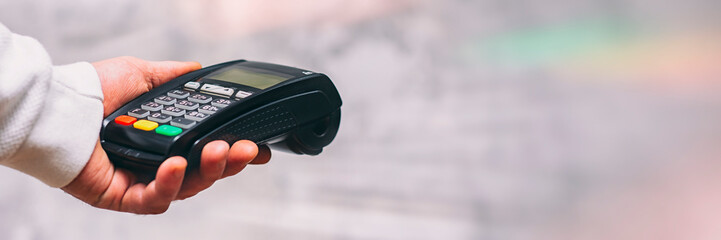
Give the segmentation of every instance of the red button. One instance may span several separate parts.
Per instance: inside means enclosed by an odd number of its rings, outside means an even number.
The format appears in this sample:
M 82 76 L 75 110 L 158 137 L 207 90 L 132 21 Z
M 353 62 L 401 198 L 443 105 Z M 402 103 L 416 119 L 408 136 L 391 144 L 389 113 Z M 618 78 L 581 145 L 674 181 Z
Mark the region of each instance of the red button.
M 138 120 L 134 117 L 123 115 L 116 117 L 114 121 L 118 124 L 127 126 L 132 124 Z

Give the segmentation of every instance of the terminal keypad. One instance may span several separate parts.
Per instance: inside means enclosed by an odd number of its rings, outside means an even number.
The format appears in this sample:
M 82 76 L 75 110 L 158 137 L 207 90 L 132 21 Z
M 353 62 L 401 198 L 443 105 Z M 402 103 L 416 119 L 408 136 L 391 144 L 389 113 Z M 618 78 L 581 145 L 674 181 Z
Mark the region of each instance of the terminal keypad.
M 128 112 L 126 115 L 122 115 L 116 118 L 115 122 L 122 125 L 131 126 L 139 130 L 146 131 L 150 131 L 154 130 L 158 134 L 166 136 L 176 136 L 189 129 L 208 118 L 223 108 L 235 102 L 229 99 L 215 97 L 206 94 L 195 92 L 187 87 L 184 89 L 175 89 L 156 97 L 151 102 L 146 102 Z

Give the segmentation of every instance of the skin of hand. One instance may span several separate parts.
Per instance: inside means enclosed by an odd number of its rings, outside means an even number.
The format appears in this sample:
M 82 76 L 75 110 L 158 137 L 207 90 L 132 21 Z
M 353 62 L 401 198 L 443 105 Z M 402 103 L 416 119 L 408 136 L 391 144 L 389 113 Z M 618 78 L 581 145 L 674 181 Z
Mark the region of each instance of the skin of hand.
M 159 214 L 167 211 L 172 201 L 188 198 L 211 186 L 217 180 L 237 174 L 248 164 L 264 164 L 270 160 L 270 150 L 264 146 L 259 148 L 252 141 L 242 140 L 230 145 L 224 141 L 213 141 L 204 146 L 199 169 L 191 171 L 186 175 L 187 161 L 182 157 L 172 157 L 163 162 L 157 171 L 155 179 L 149 183 L 139 182 L 139 176 L 125 169 L 117 168 L 109 161 L 108 157 L 98 141 L 88 163 L 77 177 L 69 184 L 61 189 L 77 198 L 95 207 L 112 210 L 140 214 Z M 104 95 L 104 116 L 107 116 L 127 102 L 157 86 L 188 72 L 200 69 L 201 65 L 195 62 L 175 62 L 171 61 L 153 62 L 131 57 L 120 57 L 93 63 L 101 81 L 102 90 Z

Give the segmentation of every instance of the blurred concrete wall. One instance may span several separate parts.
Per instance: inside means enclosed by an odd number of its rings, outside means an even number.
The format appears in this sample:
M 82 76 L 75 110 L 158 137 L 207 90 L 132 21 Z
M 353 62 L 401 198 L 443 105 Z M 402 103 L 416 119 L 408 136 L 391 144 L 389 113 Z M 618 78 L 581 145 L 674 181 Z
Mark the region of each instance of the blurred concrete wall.
M 239 58 L 279 63 L 327 73 L 335 82 L 344 100 L 341 130 L 335 142 L 316 158 L 277 153 L 269 165 L 249 167 L 237 176 L 222 181 L 196 197 L 175 203 L 165 215 L 137 216 L 94 209 L 61 192 L 11 170 L 0 167 L 0 239 L 524 239 L 613 239 L 649 236 L 653 239 L 687 239 L 700 232 L 711 240 L 719 236 L 710 223 L 718 217 L 702 214 L 719 210 L 703 199 L 716 199 L 716 169 L 720 99 L 716 95 L 719 73 L 718 3 L 714 1 L 662 2 L 646 0 L 628 1 L 462 1 L 401 0 L 391 1 L 264 1 L 248 0 L 178 1 L 0 0 L 0 21 L 14 31 L 40 39 L 57 64 L 98 60 L 127 54 L 153 60 L 195 60 L 207 65 Z M 680 215 L 700 224 L 675 224 Z M 685 196 L 667 200 L 666 195 Z

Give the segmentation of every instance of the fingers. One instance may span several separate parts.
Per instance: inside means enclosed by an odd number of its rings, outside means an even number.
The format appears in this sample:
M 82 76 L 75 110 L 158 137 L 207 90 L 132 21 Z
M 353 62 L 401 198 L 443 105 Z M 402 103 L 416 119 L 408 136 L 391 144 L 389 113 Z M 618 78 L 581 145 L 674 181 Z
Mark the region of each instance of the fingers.
M 269 149 L 266 146 L 259 149 L 253 141 L 243 140 L 237 142 L 229 149 L 227 142 L 218 140 L 207 144 L 203 149 L 201 156 L 201 161 L 199 169 L 190 173 L 187 177 L 177 199 L 184 199 L 195 195 L 201 191 L 206 189 L 213 185 L 219 179 L 237 174 L 243 169 L 252 161 L 258 160 L 262 163 L 268 162 L 270 155 Z
M 234 175 L 240 172 L 249 163 L 258 155 L 259 149 L 256 144 L 251 141 L 246 140 L 242 140 L 233 144 L 230 150 L 228 157 L 228 162 L 222 177 L 223 178 Z
M 188 198 L 209 187 L 219 179 L 237 174 L 250 163 L 257 164 L 268 163 L 270 156 L 270 152 L 267 146 L 258 146 L 251 141 L 244 140 L 234 143 L 231 148 L 225 141 L 214 141 L 205 146 L 201 155 L 200 167 L 186 175 L 187 161 L 181 157 L 172 157 L 163 162 L 157 171 L 155 180 L 146 185 L 138 182 L 138 176 L 127 170 L 114 168 L 100 147 L 96 158 L 92 158 L 89 165 L 74 182 L 63 188 L 67 192 L 96 207 L 119 211 L 143 214 L 159 214 L 166 211 L 173 200 Z M 101 167 L 92 167 L 96 165 Z
M 162 163 L 156 174 L 156 179 L 146 186 L 140 183 L 135 184 L 128 189 L 121 204 L 121 211 L 124 211 L 143 214 L 159 214 L 165 212 L 168 208 L 171 202 L 175 200 L 181 188 L 187 163 L 185 159 L 181 157 L 171 157 Z
M 201 161 L 199 170 L 201 179 L 207 183 L 212 184 L 216 180 L 220 178 L 225 168 L 226 164 L 226 160 L 228 156 L 229 146 L 227 142 L 218 140 L 207 144 L 204 148 L 201 154 Z
M 226 160 L 228 156 L 229 148 L 228 144 L 224 141 L 219 140 L 208 143 L 203 149 L 201 155 L 201 160 L 199 169 L 190 173 L 184 184 L 182 189 L 177 199 L 184 199 L 193 196 L 199 192 L 211 186 L 216 181 L 220 179 L 226 167 Z
M 267 146 L 264 145 L 259 147 L 259 151 L 257 156 L 249 163 L 251 164 L 265 164 L 269 162 L 271 157 L 271 152 L 268 146 Z

